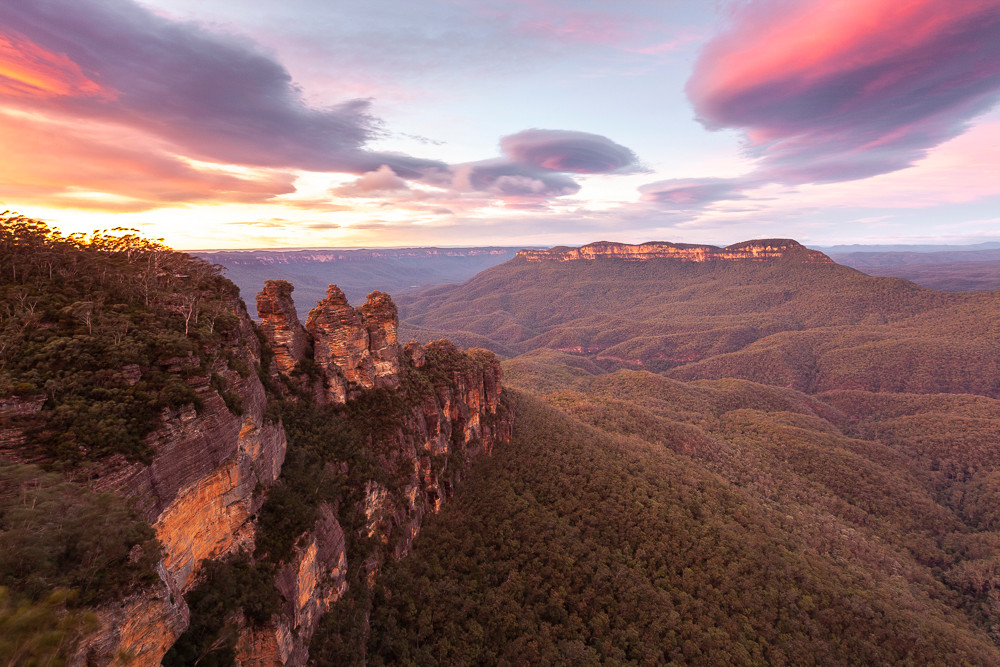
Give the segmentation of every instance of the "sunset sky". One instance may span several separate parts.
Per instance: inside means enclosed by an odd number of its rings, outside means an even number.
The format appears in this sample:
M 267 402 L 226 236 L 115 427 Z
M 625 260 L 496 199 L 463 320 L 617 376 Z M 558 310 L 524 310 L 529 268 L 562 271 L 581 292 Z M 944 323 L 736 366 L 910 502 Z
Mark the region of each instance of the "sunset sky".
M 137 228 L 180 249 L 340 246 L 583 244 L 594 240 L 730 243 L 751 238 L 791 237 L 810 244 L 897 242 L 972 243 L 1000 238 L 1000 0 L 628 0 L 420 0 L 240 0 L 32 0 L 0 3 L 0 206 L 47 221 L 66 233 L 121 226 Z

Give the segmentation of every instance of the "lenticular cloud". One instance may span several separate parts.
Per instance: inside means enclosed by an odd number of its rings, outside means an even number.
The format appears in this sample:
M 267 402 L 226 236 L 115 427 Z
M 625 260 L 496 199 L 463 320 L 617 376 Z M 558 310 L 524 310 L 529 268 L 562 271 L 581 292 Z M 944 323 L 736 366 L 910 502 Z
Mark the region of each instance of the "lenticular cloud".
M 916 0 L 904 3 L 893 0 L 779 0 L 748 5 L 736 15 L 731 29 L 712 40 L 701 53 L 686 89 L 701 122 L 710 129 L 733 128 L 744 132 L 746 152 L 758 160 L 758 168 L 744 179 L 746 186 L 768 182 L 795 184 L 849 181 L 906 168 L 935 146 L 964 132 L 973 118 L 993 106 L 1000 96 L 1000 7 L 996 0 Z M 720 199 L 733 199 L 733 188 L 719 188 Z M 692 199 L 701 204 L 708 190 L 699 190 Z M 678 203 L 667 193 L 660 200 Z

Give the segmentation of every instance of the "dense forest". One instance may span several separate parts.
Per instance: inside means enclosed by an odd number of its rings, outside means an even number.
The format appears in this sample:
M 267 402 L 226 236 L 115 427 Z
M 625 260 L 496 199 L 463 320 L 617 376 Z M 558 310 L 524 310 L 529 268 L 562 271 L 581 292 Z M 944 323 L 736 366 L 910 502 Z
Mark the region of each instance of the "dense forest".
M 769 384 L 789 385 L 804 391 L 846 388 L 874 391 L 965 392 L 1000 395 L 1000 349 L 991 343 L 1000 333 L 1000 291 L 963 294 L 937 292 L 900 279 L 871 277 L 841 265 L 803 262 L 789 257 L 765 262 L 718 261 L 699 263 L 665 259 L 631 262 L 603 257 L 593 261 L 529 262 L 519 258 L 483 272 L 466 283 L 432 289 L 400 300 L 404 332 L 419 338 L 446 336 L 460 343 L 488 348 L 509 357 L 542 348 L 580 353 L 606 370 L 629 368 L 661 372 L 678 379 L 737 377 Z
M 344 593 L 321 618 L 307 646 L 311 664 L 1000 664 L 1000 398 L 998 294 L 948 295 L 898 280 L 871 278 L 843 266 L 783 261 L 702 265 L 658 262 L 506 263 L 460 286 L 432 289 L 403 306 L 411 331 L 435 337 L 442 332 L 505 353 L 502 412 L 513 416 L 514 437 L 460 475 L 468 455 L 455 431 L 450 452 L 427 457 L 425 475 L 440 477 L 455 497 L 437 513 L 428 514 L 408 556 L 402 522 L 372 532 L 368 492 L 377 485 L 398 509 L 407 503 L 414 467 L 396 451 L 399 440 L 412 436 L 421 407 L 495 361 L 486 351 L 463 353 L 445 340 L 426 345 L 422 362 L 402 359 L 397 390 L 368 390 L 345 405 L 319 404 L 313 394 L 319 368 L 308 358 L 287 375 L 275 372 L 266 338 L 247 324 L 237 289 L 215 267 L 123 229 L 64 237 L 42 223 L 9 213 L 0 218 L 0 656 L 7 664 L 62 664 L 97 622 L 93 611 L 151 584 L 162 547 L 149 523 L 122 497 L 97 490 L 95 482 L 109 459 L 145 465 L 155 455 L 148 436 L 166 412 L 202 409 L 199 396 L 211 389 L 222 413 L 241 415 L 244 400 L 224 378 L 259 378 L 270 424 L 283 424 L 288 442 L 279 479 L 266 491 L 257 488 L 253 536 L 225 555 L 205 561 L 184 596 L 191 620 L 163 660 L 168 665 L 239 664 L 238 639 L 247 628 L 265 628 L 284 612 L 275 578 L 294 561 L 323 512 L 334 508 L 345 537 Z M 260 364 L 232 354 L 231 340 L 248 332 Z
M 392 565 L 379 582 L 369 650 L 376 664 L 502 663 L 539 662 L 678 664 L 994 664 L 1000 659 L 998 525 L 1000 413 L 997 352 L 1000 294 L 948 295 L 895 279 L 873 278 L 842 266 L 779 260 L 764 263 L 597 260 L 590 262 L 509 262 L 460 285 L 430 290 L 403 305 L 410 331 L 474 341 L 511 357 L 504 365 L 506 386 L 516 388 L 517 428 L 512 446 L 480 468 L 448 509 L 427 526 L 410 558 Z
M 392 565 L 378 582 L 370 650 L 372 664 L 572 663 L 717 664 L 995 664 L 1000 658 L 996 603 L 1000 590 L 995 508 L 1000 402 L 970 396 L 862 395 L 845 391 L 818 396 L 738 380 L 679 382 L 645 372 L 586 373 L 574 358 L 565 363 L 544 357 L 507 363 L 508 382 L 544 394 L 545 404 L 527 394 L 517 394 L 515 442 L 476 471 L 449 508 L 427 525 L 410 557 Z M 552 378 L 576 377 L 566 390 L 550 391 Z

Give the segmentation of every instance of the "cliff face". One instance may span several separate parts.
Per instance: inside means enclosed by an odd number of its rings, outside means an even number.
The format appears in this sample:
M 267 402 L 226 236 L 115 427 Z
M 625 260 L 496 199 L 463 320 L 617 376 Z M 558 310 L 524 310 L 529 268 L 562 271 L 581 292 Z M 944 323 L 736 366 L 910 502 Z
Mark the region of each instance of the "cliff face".
M 258 491 L 268 488 L 277 479 L 285 455 L 286 441 L 282 425 L 265 421 L 265 390 L 255 373 L 242 376 L 221 358 L 207 374 L 193 373 L 188 381 L 203 405 L 199 412 L 192 406 L 163 413 L 160 426 L 147 438 L 155 453 L 151 464 L 129 463 L 119 456 L 109 461 L 95 484 L 96 490 L 115 491 L 130 498 L 153 527 L 163 547 L 159 586 L 98 612 L 101 629 L 84 643 L 75 657 L 74 664 L 111 664 L 156 665 L 188 624 L 188 612 L 182 594 L 191 587 L 204 559 L 220 557 L 253 544 L 254 526 L 252 519 L 264 498 Z M 230 355 L 250 368 L 260 360 L 260 349 L 247 314 L 241 307 L 237 313 L 241 323 L 225 344 Z M 209 380 L 214 372 L 242 401 L 242 414 L 234 414 Z M 170 365 L 194 367 L 194 359 L 174 359 Z
M 350 411 L 350 400 L 381 395 L 387 403 L 386 425 L 376 425 L 363 443 L 376 470 L 348 474 L 352 462 L 330 460 L 320 465 L 334 468 L 343 480 L 355 480 L 356 486 L 319 505 L 315 522 L 298 537 L 289 556 L 273 562 L 273 584 L 281 609 L 264 626 L 234 616 L 236 663 L 246 665 L 303 665 L 308 661 L 310 641 L 325 614 L 344 596 L 373 584 L 385 559 L 408 555 L 426 513 L 438 511 L 451 494 L 469 462 L 510 437 L 511 425 L 500 404 L 500 365 L 495 356 L 485 351 L 462 352 L 446 341 L 399 345 L 397 309 L 388 295 L 374 291 L 363 306 L 354 310 L 334 285 L 307 320 L 316 352 L 311 356 L 308 335 L 295 316 L 290 285 L 270 281 L 257 299 L 265 314 L 264 339 L 275 350 L 275 366 L 286 376 L 288 401 L 310 401 L 312 380 L 298 371 L 302 364 L 323 377 L 322 409 Z M 282 424 L 266 418 L 268 396 L 259 375 L 252 371 L 266 356 L 244 308 L 235 309 L 238 324 L 206 358 L 189 355 L 159 360 L 157 367 L 130 369 L 130 381 L 140 382 L 146 373 L 177 373 L 193 391 L 197 403 L 163 411 L 156 429 L 146 438 L 154 457 L 149 464 L 129 461 L 119 454 L 103 462 L 92 484 L 96 491 L 112 491 L 129 497 L 140 514 L 150 522 L 162 546 L 158 584 L 97 610 L 99 628 L 80 644 L 71 665 L 158 665 L 193 619 L 184 597 L 197 584 L 205 562 L 242 552 L 254 554 L 258 519 L 270 488 L 279 480 L 288 445 Z M 39 404 L 11 399 L 0 406 L 4 414 L 33 413 Z M 350 563 L 348 546 L 353 539 L 369 546 Z M 24 436 L 12 431 L 0 437 L 15 444 Z
M 786 239 L 767 239 L 746 241 L 721 248 L 707 245 L 678 244 L 666 242 L 649 242 L 637 245 L 609 242 L 597 242 L 577 248 L 558 247 L 548 250 L 520 250 L 516 256 L 532 262 L 543 261 L 567 261 L 590 260 L 601 258 L 615 258 L 636 261 L 667 259 L 696 262 L 719 261 L 761 261 L 787 257 L 793 257 L 800 261 L 815 263 L 833 263 L 825 254 L 806 248 L 794 240 Z
M 299 537 L 291 559 L 281 565 L 275 582 L 282 599 L 282 613 L 265 627 L 244 627 L 237 645 L 237 662 L 246 665 L 301 665 L 307 663 L 309 642 L 323 614 L 348 591 L 347 569 L 363 573 L 356 585 L 372 585 L 385 558 L 401 558 L 409 553 L 426 513 L 438 511 L 451 494 L 469 462 L 510 437 L 512 425 L 500 406 L 501 376 L 499 361 L 492 353 L 480 350 L 461 353 L 448 341 L 437 341 L 424 347 L 412 341 L 402 348 L 397 339 L 398 318 L 395 306 L 387 294 L 374 291 L 360 309 L 353 309 L 335 286 L 331 286 L 325 299 L 311 312 L 306 325 L 314 339 L 315 361 L 326 381 L 328 403 L 346 403 L 366 390 L 383 389 L 403 398 L 391 419 L 394 426 L 370 437 L 365 447 L 395 482 L 390 486 L 370 478 L 355 490 L 360 499 L 353 507 L 322 506 L 316 526 Z M 364 516 L 354 537 L 375 546 L 359 558 L 361 562 L 348 562 L 345 535 L 337 514 Z M 419 376 L 420 382 L 411 377 L 408 388 L 401 385 L 404 372 Z M 347 462 L 334 464 L 347 471 Z
M 309 641 L 321 617 L 346 591 L 347 559 L 345 535 L 331 507 L 325 504 L 320 507 L 320 517 L 312 529 L 301 537 L 292 559 L 280 567 L 275 579 L 275 585 L 282 598 L 282 612 L 271 624 L 264 627 L 247 626 L 242 630 L 236 651 L 237 664 L 256 667 L 274 667 L 290 664 L 306 664 Z
M 263 290 L 257 294 L 256 300 L 257 310 L 261 320 L 260 328 L 270 341 L 278 372 L 289 374 L 305 357 L 307 346 L 307 338 L 297 316 L 291 296 L 294 287 L 289 283 L 281 280 L 267 280 Z
M 343 403 L 364 391 L 379 388 L 393 389 L 399 387 L 400 349 L 398 341 L 398 318 L 395 306 L 388 295 L 381 292 L 371 292 L 366 303 L 359 310 L 350 306 L 343 292 L 334 285 L 330 285 L 325 298 L 310 312 L 305 326 L 314 341 L 314 359 L 323 372 L 327 400 L 332 403 Z

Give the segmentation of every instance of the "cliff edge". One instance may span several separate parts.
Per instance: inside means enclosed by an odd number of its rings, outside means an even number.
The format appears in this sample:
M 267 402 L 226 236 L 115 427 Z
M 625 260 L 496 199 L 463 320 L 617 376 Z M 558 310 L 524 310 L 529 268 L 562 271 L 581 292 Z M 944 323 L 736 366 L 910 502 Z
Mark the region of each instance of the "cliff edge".
M 547 250 L 520 250 L 515 257 L 531 262 L 550 261 L 562 262 L 611 258 L 633 261 L 645 261 L 659 259 L 668 259 L 693 262 L 726 261 L 760 261 L 789 258 L 811 263 L 833 263 L 831 259 L 819 251 L 811 250 L 791 239 L 765 239 L 745 241 L 724 247 L 664 242 L 648 242 L 636 245 L 604 241 L 588 244 L 578 248 L 558 247 Z

